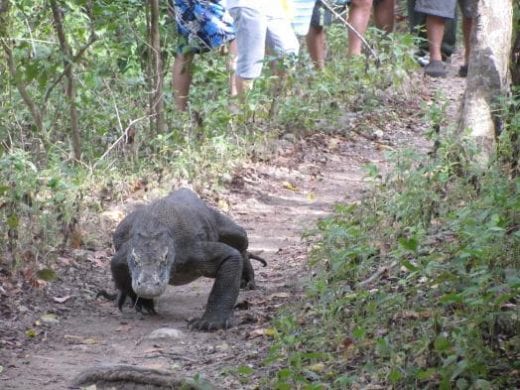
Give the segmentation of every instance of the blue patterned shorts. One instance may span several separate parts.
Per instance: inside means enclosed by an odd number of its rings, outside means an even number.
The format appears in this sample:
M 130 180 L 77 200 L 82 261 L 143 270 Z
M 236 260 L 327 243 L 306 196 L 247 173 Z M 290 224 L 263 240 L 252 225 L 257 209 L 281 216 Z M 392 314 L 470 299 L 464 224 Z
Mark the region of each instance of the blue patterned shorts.
M 236 38 L 233 23 L 233 19 L 227 11 L 222 5 L 220 0 L 170 0 L 170 3 L 174 10 L 177 29 L 179 36 L 177 52 L 184 54 L 205 52 L 218 47 Z

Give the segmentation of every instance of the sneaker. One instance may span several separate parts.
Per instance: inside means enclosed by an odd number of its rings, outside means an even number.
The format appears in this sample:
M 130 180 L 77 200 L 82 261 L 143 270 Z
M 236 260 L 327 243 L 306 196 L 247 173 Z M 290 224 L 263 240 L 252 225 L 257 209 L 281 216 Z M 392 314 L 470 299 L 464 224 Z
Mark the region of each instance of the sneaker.
M 468 65 L 466 64 L 467 65 L 462 65 L 459 69 L 458 73 L 459 77 L 467 77 L 468 71 Z
M 438 77 L 446 77 L 447 73 L 446 67 L 444 63 L 442 61 L 436 60 L 431 60 L 428 65 L 425 66 L 424 71 L 425 74 L 431 77 L 437 78 Z
M 430 61 L 430 59 L 429 54 L 424 54 L 426 55 L 416 57 L 416 59 L 420 66 L 423 67 L 427 66 L 427 65 Z
M 418 51 L 414 53 L 414 57 L 418 64 L 422 67 L 426 66 L 429 62 L 430 56 L 429 58 L 429 53 L 423 50 L 418 50 Z

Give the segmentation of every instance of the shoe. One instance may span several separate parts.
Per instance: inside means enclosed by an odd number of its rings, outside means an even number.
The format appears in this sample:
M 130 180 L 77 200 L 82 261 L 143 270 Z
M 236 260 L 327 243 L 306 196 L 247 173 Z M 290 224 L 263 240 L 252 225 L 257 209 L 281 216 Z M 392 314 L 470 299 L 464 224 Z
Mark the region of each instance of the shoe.
M 437 78 L 438 77 L 446 77 L 447 73 L 446 67 L 444 63 L 442 61 L 436 60 L 431 60 L 428 65 L 425 66 L 424 71 L 425 74 L 431 77 Z
M 459 77 L 467 77 L 468 71 L 468 65 L 466 64 L 467 65 L 462 65 L 459 69 L 458 73 Z
M 426 55 L 416 57 L 417 62 L 418 62 L 421 67 L 425 67 L 430 61 L 430 59 L 429 54 L 424 54 Z
M 418 51 L 414 53 L 414 57 L 418 64 L 422 67 L 426 66 L 429 62 L 429 53 L 426 51 L 422 50 L 418 50 Z

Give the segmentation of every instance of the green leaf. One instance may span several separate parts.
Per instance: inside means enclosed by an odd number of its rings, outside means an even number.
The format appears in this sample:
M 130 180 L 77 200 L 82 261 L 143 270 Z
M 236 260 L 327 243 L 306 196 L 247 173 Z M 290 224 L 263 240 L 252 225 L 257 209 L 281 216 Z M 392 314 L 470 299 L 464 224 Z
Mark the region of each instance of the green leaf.
M 467 380 L 463 378 L 458 378 L 456 382 L 456 388 L 461 390 L 465 390 L 469 388 L 469 385 Z
M 440 302 L 444 304 L 451 303 L 459 303 L 463 302 L 463 296 L 462 298 L 461 294 L 453 293 L 448 293 L 450 294 L 445 294 L 445 295 L 441 297 Z
M 4 195 L 9 189 L 10 188 L 9 186 L 1 185 L 0 186 L 0 196 Z
M 401 263 L 404 267 L 413 272 L 414 272 L 420 269 L 411 263 L 411 262 L 407 260 L 405 260 L 401 261 Z
M 396 383 L 402 378 L 402 375 L 400 371 L 396 369 L 394 369 L 390 371 L 388 378 L 391 382 L 395 384 Z
M 357 339 L 362 339 L 365 335 L 366 332 L 364 328 L 358 327 L 356 327 L 353 332 L 353 336 Z
M 417 251 L 418 246 L 418 242 L 416 238 L 414 237 L 407 239 L 403 237 L 399 239 L 399 243 L 404 249 L 415 252 L 416 251 Z
M 439 336 L 434 342 L 434 347 L 436 351 L 440 352 L 444 352 L 448 350 L 451 346 L 451 344 L 447 338 L 442 336 Z
M 56 189 L 60 183 L 60 178 L 54 177 L 52 177 L 47 184 L 49 188 Z
M 491 383 L 483 379 L 477 379 L 475 382 L 473 387 L 476 389 L 481 390 L 488 390 L 492 388 Z
M 422 370 L 418 371 L 418 372 L 416 375 L 417 379 L 422 380 L 427 380 L 431 379 L 435 376 L 437 372 L 436 369 L 432 368 L 428 368 L 430 369 Z
M 19 219 L 17 215 L 15 214 L 11 214 L 7 219 L 7 224 L 10 229 L 15 229 L 18 227 L 19 223 Z
M 284 380 L 290 378 L 292 374 L 292 372 L 290 369 L 286 368 L 279 371 L 278 371 L 277 375 L 278 379 Z
M 493 226 L 488 229 L 488 230 L 492 232 L 497 232 L 501 233 L 505 231 L 505 229 L 501 227 L 497 226 Z
M 254 373 L 254 369 L 248 366 L 240 366 L 237 371 L 238 371 L 239 374 L 243 376 L 249 376 Z
M 462 360 L 458 362 L 457 361 L 457 365 L 451 376 L 451 380 L 455 380 L 457 378 L 464 372 L 465 372 L 468 366 L 466 360 Z
M 25 73 L 26 81 L 29 82 L 35 79 L 37 76 L 39 72 L 39 69 L 37 64 L 35 63 L 31 63 L 25 66 Z
M 38 278 L 42 280 L 50 282 L 51 281 L 55 280 L 57 277 L 56 273 L 51 269 L 49 268 L 45 268 L 43 269 L 38 271 L 37 274 Z

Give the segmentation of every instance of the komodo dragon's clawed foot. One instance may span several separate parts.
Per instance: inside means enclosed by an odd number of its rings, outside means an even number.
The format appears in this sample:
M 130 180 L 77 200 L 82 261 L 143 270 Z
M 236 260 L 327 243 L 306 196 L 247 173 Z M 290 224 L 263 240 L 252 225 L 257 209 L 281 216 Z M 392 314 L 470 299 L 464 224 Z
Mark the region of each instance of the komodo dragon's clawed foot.
M 152 299 L 141 298 L 136 296 L 135 293 L 131 292 L 128 294 L 121 291 L 117 296 L 117 305 L 120 311 L 122 311 L 125 302 L 127 297 L 130 296 L 132 303 L 132 307 L 134 307 L 137 312 L 144 314 L 156 315 L 157 313 L 155 309 L 154 300 Z
M 156 315 L 157 315 L 157 313 L 154 306 L 154 302 L 153 299 L 148 299 L 137 297 L 134 301 L 134 307 L 136 311 L 143 314 Z
M 244 290 L 255 290 L 257 289 L 256 282 L 255 284 L 254 280 L 248 280 L 242 279 L 241 281 L 240 288 Z
M 224 319 L 218 318 L 206 319 L 204 315 L 202 318 L 198 318 L 194 319 L 188 321 L 188 327 L 190 330 L 211 331 L 215 331 L 221 329 L 227 329 L 232 327 L 232 321 L 228 318 Z

